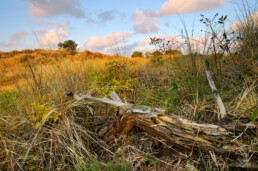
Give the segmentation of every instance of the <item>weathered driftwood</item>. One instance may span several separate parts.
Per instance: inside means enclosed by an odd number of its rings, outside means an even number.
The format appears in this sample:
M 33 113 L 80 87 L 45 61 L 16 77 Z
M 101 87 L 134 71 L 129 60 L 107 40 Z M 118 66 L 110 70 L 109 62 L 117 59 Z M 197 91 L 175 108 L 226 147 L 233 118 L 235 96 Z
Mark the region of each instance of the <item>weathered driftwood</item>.
M 115 106 L 119 108 L 119 115 L 114 124 L 111 128 L 104 133 L 107 138 L 113 137 L 117 137 L 128 134 L 135 126 L 152 136 L 159 139 L 162 143 L 165 142 L 173 147 L 173 151 L 179 154 L 182 152 L 192 151 L 194 145 L 204 147 L 204 149 L 208 151 L 213 150 L 221 153 L 226 151 L 233 155 L 243 156 L 243 154 L 237 152 L 237 149 L 255 151 L 253 146 L 245 144 L 243 144 L 239 141 L 231 141 L 238 136 L 234 137 L 231 132 L 220 126 L 212 124 L 200 123 L 189 120 L 177 115 L 173 114 L 165 114 L 165 111 L 161 109 L 146 106 L 142 106 L 131 104 L 123 103 L 114 91 L 111 96 L 113 100 L 106 98 L 99 98 L 93 97 L 89 95 L 81 95 L 83 96 L 73 95 L 76 101 L 86 100 L 91 100 L 108 104 Z M 115 141 L 114 139 L 109 141 Z
M 184 128 L 187 130 L 192 130 L 194 129 L 207 134 L 210 135 L 229 135 L 230 133 L 225 129 L 217 125 L 201 123 L 199 123 L 185 119 L 185 118 L 178 116 L 174 114 L 165 115 L 165 111 L 162 109 L 147 106 L 141 105 L 142 106 L 137 105 L 124 103 L 120 100 L 111 100 L 107 98 L 99 98 L 93 97 L 89 95 L 85 95 L 81 96 L 75 95 L 75 99 L 78 101 L 85 99 L 87 99 L 96 101 L 112 105 L 118 107 L 120 107 L 120 113 L 126 114 L 145 119 L 158 119 L 154 117 L 159 117 L 159 120 L 163 120 L 164 122 L 179 126 L 179 127 Z M 120 99 L 116 94 L 116 98 Z M 113 95 L 116 92 L 112 92 Z
M 207 70 L 206 69 L 206 73 L 209 84 L 212 90 L 212 92 L 219 107 L 221 118 L 222 120 L 226 115 L 226 110 L 223 103 L 221 98 L 218 92 L 215 84 L 212 77 L 211 71 Z

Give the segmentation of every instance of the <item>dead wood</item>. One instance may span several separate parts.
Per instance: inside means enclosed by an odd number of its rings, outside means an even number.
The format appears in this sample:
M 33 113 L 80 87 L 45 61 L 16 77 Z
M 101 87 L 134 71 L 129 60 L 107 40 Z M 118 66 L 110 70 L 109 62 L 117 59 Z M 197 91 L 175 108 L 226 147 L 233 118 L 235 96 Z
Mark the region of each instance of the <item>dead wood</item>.
M 212 92 L 218 105 L 220 112 L 221 123 L 222 122 L 223 122 L 224 117 L 225 119 L 226 114 L 226 110 L 223 103 L 218 91 L 214 82 L 214 80 L 213 80 L 211 71 L 207 70 L 206 69 L 206 73 L 209 84 L 212 90 Z
M 98 98 L 87 95 L 77 96 L 79 95 L 74 95 L 75 101 L 89 100 L 109 104 L 118 107 L 119 111 L 119 115 L 111 128 L 107 131 L 105 131 L 104 135 L 109 142 L 114 142 L 122 136 L 128 135 L 132 132 L 133 128 L 138 128 L 151 136 L 156 138 L 161 142 L 166 144 L 172 147 L 173 151 L 180 155 L 186 155 L 192 152 L 200 150 L 200 148 L 208 154 L 211 150 L 223 155 L 225 153 L 235 157 L 246 157 L 243 151 L 247 151 L 257 157 L 256 150 L 258 143 L 248 144 L 243 141 L 238 140 L 246 131 L 249 126 L 256 129 L 253 123 L 249 122 L 247 128 L 243 130 L 242 134 L 235 135 L 232 129 L 227 129 L 227 127 L 222 127 L 218 125 L 196 122 L 174 114 L 166 114 L 164 110 L 147 106 L 135 105 L 122 102 L 115 92 L 112 92 L 112 96 L 113 100 L 106 98 Z

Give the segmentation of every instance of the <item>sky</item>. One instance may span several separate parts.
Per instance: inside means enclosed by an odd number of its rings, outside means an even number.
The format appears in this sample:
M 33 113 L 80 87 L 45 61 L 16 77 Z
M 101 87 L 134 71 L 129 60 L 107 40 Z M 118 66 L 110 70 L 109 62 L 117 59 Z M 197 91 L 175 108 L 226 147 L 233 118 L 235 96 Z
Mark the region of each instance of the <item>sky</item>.
M 57 44 L 66 40 L 74 40 L 78 45 L 78 50 L 81 51 L 85 50 L 96 51 L 109 54 L 118 53 L 122 55 L 129 55 L 134 51 L 145 51 L 151 49 L 149 42 L 150 37 L 177 37 L 182 35 L 183 23 L 191 34 L 193 38 L 203 36 L 200 30 L 204 29 L 204 25 L 200 21 L 200 14 L 204 14 L 207 17 L 212 18 L 217 12 L 219 15 L 228 15 L 227 27 L 238 20 L 236 16 L 238 8 L 238 4 L 241 4 L 242 0 L 0 0 L 0 51 L 6 51 L 26 49 L 57 49 Z M 256 9 L 257 0 L 243 0 Z

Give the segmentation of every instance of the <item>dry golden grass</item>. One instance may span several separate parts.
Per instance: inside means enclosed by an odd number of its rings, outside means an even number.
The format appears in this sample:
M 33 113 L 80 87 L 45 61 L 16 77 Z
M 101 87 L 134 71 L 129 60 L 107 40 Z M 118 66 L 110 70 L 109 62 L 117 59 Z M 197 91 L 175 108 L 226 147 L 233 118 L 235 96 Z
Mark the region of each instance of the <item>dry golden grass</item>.
M 103 55 L 96 53 L 84 52 L 71 56 L 59 51 L 39 51 L 26 54 L 19 54 L 11 58 L 0 59 L 1 70 L 0 75 L 2 79 L 0 87 L 3 92 L 0 96 L 0 122 L 0 139 L 1 137 L 0 148 L 0 169 L 16 170 L 20 168 L 27 170 L 36 168 L 41 169 L 48 168 L 49 170 L 64 169 L 86 170 L 90 168 L 97 170 L 105 170 L 109 164 L 116 168 L 128 168 L 116 170 L 128 170 L 131 160 L 125 160 L 126 154 L 118 155 L 112 143 L 108 145 L 96 133 L 96 125 L 105 123 L 115 118 L 116 114 L 115 109 L 103 105 L 87 102 L 75 106 L 71 106 L 72 99 L 66 96 L 67 90 L 77 93 L 88 93 L 98 97 L 109 96 L 111 91 L 115 90 L 123 101 L 163 108 L 169 112 L 184 116 L 190 119 L 216 123 L 219 111 L 213 97 L 205 75 L 205 58 L 201 56 L 196 56 L 196 77 L 192 72 L 191 56 L 185 55 L 171 59 L 164 57 L 156 63 L 153 59 L 139 58 L 131 58 Z M 251 117 L 255 110 L 257 105 L 257 78 L 253 76 L 249 79 L 240 77 L 233 71 L 238 70 L 237 66 L 223 65 L 223 76 L 224 81 L 221 88 L 221 94 L 225 105 L 229 113 L 238 116 Z M 150 148 L 147 148 L 140 138 L 146 136 L 138 132 L 127 138 L 126 143 L 135 143 L 135 140 L 141 142 L 138 151 L 145 155 L 138 158 L 132 158 L 133 161 L 142 162 L 142 170 L 146 165 L 153 170 L 159 170 L 163 167 Z M 186 163 L 198 161 L 195 167 L 202 169 L 217 166 L 209 156 L 200 156 L 199 158 L 183 159 L 175 158 L 182 169 Z M 220 161 L 220 168 L 228 167 L 225 159 L 218 155 L 216 156 Z M 48 114 L 53 108 L 57 109 L 53 116 Z M 257 141 L 252 135 L 248 135 L 250 140 Z M 90 114 L 91 107 L 94 108 L 94 115 Z M 173 90 L 175 82 L 178 86 L 177 90 Z M 15 91 L 3 91 L 8 89 L 15 89 Z M 121 148 L 127 148 L 125 143 Z M 168 159 L 173 163 L 174 158 Z M 248 152 L 244 152 L 249 159 Z M 196 97 L 199 103 L 194 102 Z M 152 162 L 157 164 L 147 165 Z M 140 153 L 132 153 L 133 156 Z M 164 93 L 169 93 L 167 97 Z M 44 120 L 45 116 L 49 120 Z M 96 117 L 99 121 L 95 122 Z M 31 56 L 26 59 L 27 55 Z
M 80 72 L 84 73 L 85 72 L 80 70 L 90 67 L 94 70 L 98 70 L 105 67 L 105 64 L 115 59 L 128 63 L 134 63 L 139 66 L 145 64 L 147 60 L 143 58 L 140 60 L 136 58 L 132 59 L 119 56 L 106 55 L 96 52 L 85 51 L 78 53 L 74 56 L 69 55 L 68 52 L 62 49 L 63 50 L 38 50 L 34 52 L 30 53 L 23 52 L 21 53 L 15 54 L 11 57 L 5 58 L 0 58 L 0 91 L 8 89 L 14 89 L 16 85 L 22 85 L 26 80 L 31 78 L 29 75 L 33 72 L 41 72 L 40 77 L 47 77 L 47 72 L 56 71 L 57 66 L 61 70 L 63 70 L 68 67 L 71 72 Z M 34 69 L 30 71 L 30 65 Z

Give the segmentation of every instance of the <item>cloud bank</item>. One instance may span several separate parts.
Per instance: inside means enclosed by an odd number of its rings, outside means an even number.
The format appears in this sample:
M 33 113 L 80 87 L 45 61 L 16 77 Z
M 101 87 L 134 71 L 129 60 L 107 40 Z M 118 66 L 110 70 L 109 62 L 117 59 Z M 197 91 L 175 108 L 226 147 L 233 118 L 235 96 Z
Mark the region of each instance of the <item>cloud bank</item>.
M 165 16 L 173 14 L 181 14 L 188 13 L 197 12 L 214 9 L 214 8 L 218 8 L 223 6 L 226 0 L 169 0 L 169 1 L 163 4 L 159 12 L 160 17 L 161 16 Z
M 158 32 L 159 30 L 158 18 L 175 14 L 181 14 L 197 12 L 214 9 L 214 8 L 218 8 L 224 6 L 224 5 L 227 0 L 169 0 L 163 4 L 159 10 L 153 11 L 154 10 L 141 11 L 137 8 L 132 17 L 134 24 L 133 29 L 134 27 L 135 32 L 139 33 L 144 34 L 152 32 Z
M 124 31 L 126 32 L 118 32 L 114 33 L 114 32 L 109 33 L 106 37 L 97 37 L 99 36 L 89 38 L 85 44 L 86 47 L 93 49 L 104 50 L 104 49 L 109 47 L 114 46 L 122 42 L 125 42 L 128 37 L 132 35 L 132 33 L 130 32 Z
M 54 20 L 50 21 L 43 20 L 39 18 L 37 18 L 27 21 L 31 23 L 41 24 L 45 24 L 54 26 L 59 27 L 65 27 L 70 25 L 70 21 L 68 20 L 64 21 L 63 23 L 59 23 Z
M 158 32 L 159 30 L 159 25 L 157 21 L 158 16 L 152 15 L 152 12 L 143 12 L 138 9 L 137 8 L 132 17 L 134 24 L 133 29 L 134 27 L 135 32 L 145 34 L 151 32 Z
M 19 40 L 23 39 L 27 37 L 28 33 L 23 30 L 19 30 L 19 31 L 11 36 L 12 40 Z
M 48 17 L 62 15 L 64 14 L 72 16 L 77 18 L 81 18 L 85 16 L 84 15 L 82 11 L 79 7 L 79 0 L 27 0 L 27 1 L 29 4 L 31 11 L 31 15 L 39 17 Z
M 48 31 L 43 28 L 38 31 L 35 32 L 43 34 L 41 35 L 39 40 L 40 46 L 38 47 L 37 45 L 37 48 L 41 48 L 52 49 L 56 48 L 58 43 L 63 41 L 64 37 L 68 36 L 71 34 L 66 30 L 62 28 L 54 29 L 52 29 L 48 30 Z
M 26 38 L 28 34 L 28 32 L 26 32 L 23 30 L 19 30 L 19 31 L 13 34 L 8 42 L 2 42 L 1 41 L 0 46 L 9 47 L 15 46 L 19 45 L 19 41 Z

